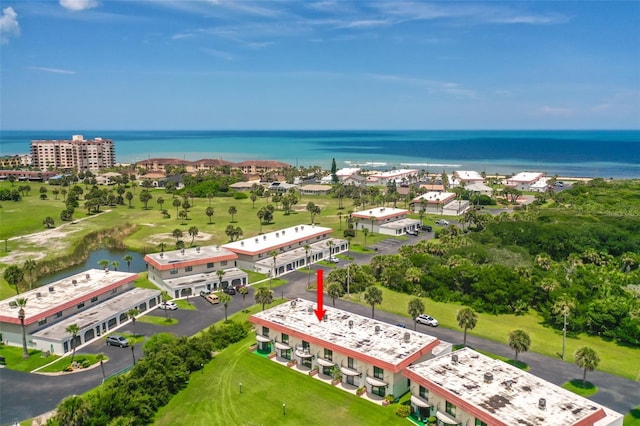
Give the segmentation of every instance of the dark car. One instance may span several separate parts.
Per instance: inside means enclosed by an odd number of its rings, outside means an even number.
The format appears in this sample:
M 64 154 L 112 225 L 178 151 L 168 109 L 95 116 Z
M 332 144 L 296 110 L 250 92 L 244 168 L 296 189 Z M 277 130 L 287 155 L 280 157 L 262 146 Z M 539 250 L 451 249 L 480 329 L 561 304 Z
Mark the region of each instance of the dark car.
M 129 342 L 124 336 L 118 335 L 111 335 L 106 338 L 106 344 L 109 346 L 118 346 L 123 348 L 129 346 Z
M 234 295 L 236 294 L 236 290 L 233 287 L 229 286 L 225 288 L 224 287 L 223 292 L 229 295 Z
M 413 236 L 417 236 L 419 235 L 417 231 L 410 230 L 405 232 L 407 233 L 405 234 Z
M 422 225 L 421 228 L 422 231 L 431 232 L 432 232 L 432 227 L 428 225 Z

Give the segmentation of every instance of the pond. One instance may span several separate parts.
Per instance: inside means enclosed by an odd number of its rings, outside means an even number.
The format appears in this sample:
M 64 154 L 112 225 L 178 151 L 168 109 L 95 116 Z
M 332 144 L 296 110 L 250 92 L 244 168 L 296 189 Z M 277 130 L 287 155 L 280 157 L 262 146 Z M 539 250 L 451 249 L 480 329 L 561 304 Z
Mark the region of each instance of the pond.
M 45 285 L 84 271 L 88 269 L 96 268 L 100 269 L 98 262 L 104 259 L 109 261 L 109 268 L 114 269 L 110 262 L 115 261 L 119 262 L 118 271 L 142 272 L 146 271 L 146 264 L 143 259 L 145 257 L 139 253 L 131 251 L 101 248 L 90 253 L 86 261 L 80 265 L 76 265 L 38 279 L 35 285 L 38 286 Z M 128 269 L 127 262 L 122 259 L 129 254 L 133 259 L 130 266 L 130 270 Z

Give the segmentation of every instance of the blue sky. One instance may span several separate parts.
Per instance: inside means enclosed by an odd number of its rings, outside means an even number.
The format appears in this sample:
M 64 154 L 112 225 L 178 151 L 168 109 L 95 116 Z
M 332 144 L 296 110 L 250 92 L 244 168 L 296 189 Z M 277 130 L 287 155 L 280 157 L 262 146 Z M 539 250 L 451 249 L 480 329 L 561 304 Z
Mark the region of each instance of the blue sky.
M 640 129 L 640 2 L 584 1 L 457 2 L 357 1 L 239 1 L 101 0 L 19 1 L 1 0 L 0 128 L 13 130 L 62 129 L 535 129 Z

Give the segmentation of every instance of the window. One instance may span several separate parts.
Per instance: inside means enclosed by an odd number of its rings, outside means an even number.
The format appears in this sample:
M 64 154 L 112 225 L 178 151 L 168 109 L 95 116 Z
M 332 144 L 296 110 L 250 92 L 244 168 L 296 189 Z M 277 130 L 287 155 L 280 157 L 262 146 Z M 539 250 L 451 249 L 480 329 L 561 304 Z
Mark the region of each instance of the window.
M 116 288 L 115 288 L 111 290 L 111 293 L 114 294 L 116 293 L 118 289 Z
M 309 342 L 303 341 L 302 342 L 302 346 L 303 350 L 308 351 L 309 351 L 310 347 L 310 346 Z
M 424 399 L 428 399 L 428 390 L 422 386 L 420 386 L 419 389 L 419 396 Z
M 355 363 L 353 358 L 352 357 L 348 357 L 347 364 L 348 368 L 353 369 L 355 369 Z
M 41 326 L 46 324 L 47 323 L 47 319 L 46 318 L 44 319 L 39 321 L 38 325 Z
M 83 303 L 81 303 L 77 305 L 77 309 L 80 309 L 84 307 L 86 305 Z
M 378 379 L 383 379 L 384 377 L 384 370 L 381 368 L 374 366 L 374 377 Z
M 484 422 L 476 418 L 475 421 L 475 426 L 486 426 L 488 425 Z
M 328 360 L 332 360 L 332 350 L 324 348 L 324 358 Z
M 220 264 L 222 266 L 227 266 L 228 262 L 226 261 L 221 261 Z
M 98 301 L 98 297 L 96 296 L 95 296 L 91 298 L 91 303 L 94 303 Z
M 267 336 L 268 338 L 269 334 L 269 328 L 263 326 L 262 329 L 262 334 L 263 336 Z
M 185 268 L 185 272 L 190 272 L 194 269 L 193 268 L 192 266 L 188 266 L 186 267 Z
M 287 344 L 289 343 L 289 336 L 286 334 L 282 333 L 281 335 L 281 339 L 282 343 Z
M 55 318 L 59 318 L 62 317 L 62 311 L 60 311 L 55 314 Z
M 206 268 L 209 269 L 214 268 L 214 263 L 212 262 L 208 263 L 207 262 Z
M 454 417 L 456 416 L 456 406 L 453 404 L 447 401 L 446 404 L 446 410 L 445 408 L 446 413 Z
M 178 274 L 178 269 L 176 268 L 174 268 L 170 270 L 170 274 L 173 275 Z

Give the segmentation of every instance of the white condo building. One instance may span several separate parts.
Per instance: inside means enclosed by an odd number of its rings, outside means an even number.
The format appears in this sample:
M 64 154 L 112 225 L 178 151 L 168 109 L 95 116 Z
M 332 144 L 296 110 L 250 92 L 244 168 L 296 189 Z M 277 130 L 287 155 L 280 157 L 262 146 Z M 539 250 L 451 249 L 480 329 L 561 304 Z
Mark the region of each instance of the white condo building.
M 87 140 L 81 135 L 73 135 L 72 140 L 32 140 L 31 147 L 32 167 L 45 171 L 63 169 L 73 169 L 79 172 L 90 171 L 93 173 L 97 173 L 102 169 L 115 166 L 115 147 L 113 141 L 109 139 L 96 138 Z

